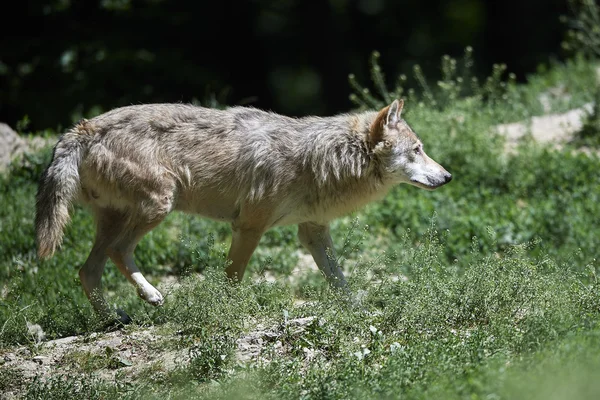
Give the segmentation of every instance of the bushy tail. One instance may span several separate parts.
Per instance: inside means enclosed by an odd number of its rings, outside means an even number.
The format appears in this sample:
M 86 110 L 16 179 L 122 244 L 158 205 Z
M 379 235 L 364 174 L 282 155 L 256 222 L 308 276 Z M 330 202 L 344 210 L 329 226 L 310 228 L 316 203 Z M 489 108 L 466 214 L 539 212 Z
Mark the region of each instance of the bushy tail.
M 83 156 L 83 137 L 72 130 L 62 136 L 55 148 L 51 163 L 45 171 L 39 183 L 36 206 L 36 231 L 38 256 L 42 258 L 50 257 L 61 243 L 64 229 L 69 220 L 69 209 L 80 189 L 79 167 Z

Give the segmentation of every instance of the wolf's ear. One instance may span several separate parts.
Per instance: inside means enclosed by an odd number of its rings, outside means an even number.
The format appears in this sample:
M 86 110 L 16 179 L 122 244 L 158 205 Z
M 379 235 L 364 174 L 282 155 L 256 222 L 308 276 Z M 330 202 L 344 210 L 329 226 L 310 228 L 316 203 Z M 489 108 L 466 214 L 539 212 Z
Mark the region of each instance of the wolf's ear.
M 383 138 L 384 127 L 395 128 L 400 120 L 401 113 L 404 103 L 402 99 L 396 100 L 389 105 L 380 110 L 371 126 L 369 134 L 369 140 L 373 145 L 379 143 Z
M 387 113 L 386 122 L 387 126 L 391 128 L 395 127 L 398 123 L 401 117 L 401 114 L 405 100 L 401 99 L 399 100 L 394 100 L 390 106 Z

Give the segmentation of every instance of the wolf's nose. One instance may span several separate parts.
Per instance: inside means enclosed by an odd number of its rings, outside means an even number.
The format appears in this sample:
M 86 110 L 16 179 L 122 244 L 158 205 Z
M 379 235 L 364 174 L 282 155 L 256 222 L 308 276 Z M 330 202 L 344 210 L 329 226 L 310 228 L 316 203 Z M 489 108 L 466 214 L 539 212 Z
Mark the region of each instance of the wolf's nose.
M 452 175 L 449 173 L 448 172 L 445 176 L 445 182 L 443 183 L 447 183 L 451 181 L 452 179 Z

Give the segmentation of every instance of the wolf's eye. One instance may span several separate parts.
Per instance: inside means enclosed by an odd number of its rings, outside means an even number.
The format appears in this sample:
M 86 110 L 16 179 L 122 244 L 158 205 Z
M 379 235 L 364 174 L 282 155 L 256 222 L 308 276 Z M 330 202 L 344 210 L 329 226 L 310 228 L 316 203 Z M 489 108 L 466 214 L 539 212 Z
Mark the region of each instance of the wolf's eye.
M 421 146 L 419 146 L 421 145 L 417 146 L 413 149 L 414 153 L 418 155 L 419 154 L 421 153 Z

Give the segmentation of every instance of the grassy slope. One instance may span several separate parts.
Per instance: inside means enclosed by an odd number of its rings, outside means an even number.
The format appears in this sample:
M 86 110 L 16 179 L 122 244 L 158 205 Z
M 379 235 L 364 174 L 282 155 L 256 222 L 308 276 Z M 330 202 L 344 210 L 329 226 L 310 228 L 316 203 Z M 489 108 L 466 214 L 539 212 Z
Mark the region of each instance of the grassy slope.
M 532 77 L 529 84 L 494 93 L 486 103 L 475 97 L 448 100 L 448 91 L 439 90 L 437 110 L 424 100 L 409 97 L 405 116 L 424 141 L 428 153 L 452 172 L 455 181 L 435 193 L 405 186 L 396 188 L 383 201 L 335 222 L 332 230 L 354 291 L 364 293 L 363 308 L 350 307 L 324 285 L 324 280 L 313 271 L 296 269 L 299 248 L 293 227 L 269 231 L 251 262 L 249 279 L 234 289 L 224 282 L 221 272 L 229 236 L 227 226 L 176 213 L 143 240 L 135 254 L 141 267 L 155 283 L 164 274 L 183 276 L 182 287 L 171 292 L 164 307 L 157 310 L 143 304 L 111 264 L 106 269 L 104 283 L 112 302 L 128 311 L 138 325 L 159 325 L 164 333 L 158 342 L 166 348 L 191 348 L 191 362 L 171 372 L 154 364 L 133 378 L 124 373 L 111 382 L 102 381 L 93 372 L 107 367 L 106 363 L 80 369 L 82 374 L 36 382 L 26 388 L 29 398 L 189 398 L 364 398 L 367 393 L 382 398 L 589 398 L 600 395 L 600 384 L 593 377 L 600 373 L 598 263 L 600 196 L 599 158 L 565 152 L 554 152 L 527 142 L 513 157 L 502 154 L 502 141 L 490 134 L 490 126 L 542 113 L 537 95 L 561 83 L 561 95 L 550 100 L 555 111 L 563 111 L 594 99 L 595 67 L 581 60 L 549 68 Z M 0 179 L 0 350 L 0 354 L 24 343 L 35 350 L 25 322 L 39 323 L 49 338 L 89 333 L 99 328 L 76 278 L 91 245 L 93 231 L 91 217 L 77 206 L 60 252 L 49 261 L 39 262 L 34 257 L 33 227 L 35 183 L 50 154 L 46 151 L 32 155 L 26 165 L 15 165 L 10 176 Z M 261 361 L 239 366 L 234 360 L 235 340 L 259 322 L 277 324 L 287 317 L 317 316 L 304 332 L 283 332 L 276 342 L 266 344 Z M 15 373 L 0 365 L 0 390 L 22 385 Z M 269 283 L 263 276 L 279 278 L 277 283 Z

